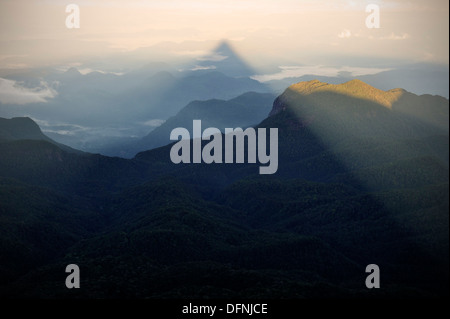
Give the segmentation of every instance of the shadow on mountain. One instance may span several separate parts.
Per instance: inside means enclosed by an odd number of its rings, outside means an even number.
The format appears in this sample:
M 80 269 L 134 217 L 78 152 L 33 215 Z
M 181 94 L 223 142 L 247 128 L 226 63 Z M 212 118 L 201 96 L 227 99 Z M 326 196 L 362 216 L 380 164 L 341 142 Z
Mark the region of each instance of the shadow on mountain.
M 134 156 L 136 152 L 146 150 L 142 147 L 132 154 L 126 153 L 126 145 L 144 136 L 161 123 L 173 116 L 192 101 L 213 99 L 230 100 L 248 92 L 271 93 L 271 88 L 238 72 L 252 73 L 251 69 L 227 43 L 223 42 L 216 50 L 198 60 L 193 59 L 190 63 L 193 70 L 182 71 L 162 63 L 155 63 L 147 65 L 138 70 L 132 70 L 120 75 L 111 73 L 92 72 L 84 75 L 74 67 L 64 72 L 47 69 L 11 76 L 10 80 L 37 90 L 45 83 L 54 91 L 53 96 L 45 101 L 18 106 L 14 104 L 1 104 L 0 111 L 2 117 L 13 117 L 26 115 L 32 118 L 41 119 L 52 138 L 57 141 L 88 152 L 106 154 L 112 156 Z M 215 68 L 203 68 L 201 63 L 213 63 Z M 251 122 L 252 126 L 258 122 Z
M 211 116 L 205 120 L 214 124 L 241 125 L 250 126 L 258 123 L 268 115 L 260 113 L 263 108 L 256 108 L 263 97 L 268 97 L 272 90 L 267 86 L 249 77 L 255 73 L 252 69 L 234 50 L 227 42 L 223 41 L 209 54 L 189 63 L 192 69 L 183 71 L 182 77 L 174 77 L 170 72 L 159 72 L 131 91 L 114 101 L 112 105 L 119 105 L 108 110 L 115 118 L 127 118 L 130 114 L 138 120 L 162 119 L 172 122 L 160 127 L 156 127 L 140 140 L 136 142 L 114 143 L 100 149 L 102 154 L 131 158 L 139 152 L 168 144 L 168 138 L 169 134 L 165 135 L 168 128 L 175 128 L 174 123 L 180 121 L 180 116 L 186 116 L 195 104 L 205 102 L 204 108 L 210 106 L 216 109 L 215 119 L 211 121 Z M 244 113 L 236 114 L 236 104 L 248 103 L 240 106 Z M 119 109 L 123 109 L 123 105 L 129 105 L 127 114 L 121 114 Z M 254 114 L 252 119 L 248 108 L 253 108 Z M 204 109 L 201 115 L 205 116 L 210 110 Z M 227 120 L 219 121 L 219 115 Z M 227 100 L 229 104 L 223 105 L 223 100 Z M 187 116 L 182 122 L 191 117 Z M 264 106 L 269 105 L 264 101 Z
M 253 126 L 265 119 L 270 111 L 275 96 L 268 93 L 247 92 L 237 97 L 227 101 L 223 100 L 215 99 L 203 101 L 192 101 L 174 116 L 170 118 L 160 126 L 156 128 L 138 142 L 128 145 L 128 149 L 123 151 L 125 157 L 132 157 L 142 150 L 148 150 L 163 146 L 172 143 L 170 136 L 172 130 L 178 127 L 191 128 L 194 120 L 201 120 L 204 127 L 213 127 L 218 128 L 223 132 L 225 128 L 246 127 Z
M 21 181 L 1 183 L 1 196 L 11 198 L 2 209 L 2 227 L 49 227 L 47 234 L 16 230 L 2 235 L 2 255 L 11 257 L 12 262 L 2 266 L 0 295 L 8 297 L 85 298 L 234 298 L 435 297 L 448 295 L 448 132 L 435 124 L 448 106 L 446 99 L 427 118 L 421 119 L 419 110 L 409 112 L 401 98 L 387 108 L 383 95 L 370 95 L 371 89 L 354 82 L 348 85 L 353 89 L 363 88 L 365 99 L 333 87 L 331 92 L 316 92 L 321 83 L 311 83 L 302 87 L 292 87 L 275 100 L 271 116 L 259 124 L 259 128 L 279 128 L 279 169 L 275 175 L 258 175 L 260 164 L 172 164 L 169 157 L 171 145 L 140 153 L 130 160 L 93 155 L 83 156 L 68 153 L 44 141 L 12 141 L 0 143 L 0 176 Z M 64 266 L 70 263 L 78 264 L 84 273 L 83 289 L 73 292 L 64 287 Z M 382 288 L 375 291 L 364 288 L 365 267 L 373 262 L 381 268 Z M 34 257 L 51 242 L 72 228 L 70 239 L 65 237 L 59 250 L 50 244 L 49 254 L 36 261 Z M 15 213 L 24 202 L 30 208 L 31 219 L 25 219 Z M 63 223 L 57 218 L 66 207 L 72 208 Z M 14 263 L 31 261 L 19 270 L 13 271 Z M 78 209 L 84 205 L 86 214 L 80 217 Z M 87 222 L 92 228 L 82 228 Z M 19 187 L 13 183 L 27 183 Z M 31 246 L 36 241 L 43 244 Z M 24 247 L 33 247 L 31 252 Z
M 198 74 L 204 73 L 213 70 L 224 74 L 231 77 L 237 78 L 250 77 L 257 73 L 235 50 L 227 40 L 223 40 L 208 54 L 197 59 L 195 62 L 193 61 L 186 65 L 187 68 L 191 67 L 191 72 Z

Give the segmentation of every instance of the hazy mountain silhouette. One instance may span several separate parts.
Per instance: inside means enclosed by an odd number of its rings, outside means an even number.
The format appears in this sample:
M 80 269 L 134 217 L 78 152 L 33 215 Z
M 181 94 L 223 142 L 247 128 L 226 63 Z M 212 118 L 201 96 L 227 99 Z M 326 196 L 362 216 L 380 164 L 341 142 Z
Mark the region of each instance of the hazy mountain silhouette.
M 152 131 L 140 141 L 134 145 L 123 145 L 129 149 L 120 154 L 125 157 L 133 157 L 136 153 L 169 144 L 174 141 L 169 140 L 171 131 L 175 128 L 180 127 L 191 129 L 193 120 L 202 120 L 202 128 L 215 127 L 222 131 L 227 127 L 233 128 L 238 127 L 248 127 L 256 124 L 266 118 L 272 107 L 274 96 L 268 93 L 261 93 L 249 92 L 229 100 L 223 100 L 215 99 L 203 101 L 193 101 L 186 106 L 174 116 L 170 118 L 164 123 Z
M 120 150 L 126 142 L 145 136 L 155 127 L 147 123 L 158 123 L 176 115 L 189 102 L 197 100 L 219 99 L 228 100 L 247 92 L 271 93 L 270 88 L 263 84 L 244 75 L 254 74 L 225 41 L 209 54 L 189 63 L 188 69 L 198 67 L 201 71 L 180 72 L 178 68 L 162 63 L 148 63 L 138 70 L 125 70 L 119 73 L 110 73 L 99 70 L 84 74 L 88 69 L 79 69 L 72 67 L 65 71 L 46 69 L 10 76 L 10 80 L 18 81 L 17 85 L 22 85 L 38 92 L 52 92 L 52 98 L 32 104 L 25 104 L 18 107 L 14 104 L 1 104 L 0 116 L 7 117 L 27 116 L 46 121 L 52 126 L 65 125 L 64 134 L 52 133 L 52 138 L 62 143 L 91 152 L 104 152 L 110 155 L 121 155 Z M 214 63 L 214 68 L 203 67 Z M 119 151 L 113 151 L 116 146 Z M 49 127 L 53 131 L 59 130 Z

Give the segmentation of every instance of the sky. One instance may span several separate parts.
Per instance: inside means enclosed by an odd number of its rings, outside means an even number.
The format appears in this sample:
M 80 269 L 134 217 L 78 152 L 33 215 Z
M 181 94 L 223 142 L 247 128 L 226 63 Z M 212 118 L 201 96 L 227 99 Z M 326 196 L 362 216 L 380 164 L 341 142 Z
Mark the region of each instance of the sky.
M 337 64 L 365 67 L 382 66 L 384 61 L 397 61 L 407 63 L 428 62 L 449 65 L 449 2 L 445 0 L 411 0 L 407 1 L 391 0 L 350 1 L 346 0 L 174 0 L 70 0 L 0 0 L 0 69 L 15 69 L 79 63 L 92 57 L 99 58 L 110 55 L 137 52 L 141 48 L 167 50 L 167 56 L 190 57 L 203 53 L 222 39 L 227 39 L 246 59 L 262 64 L 269 59 L 282 61 L 289 65 L 294 63 L 315 64 Z M 80 7 L 80 28 L 66 28 L 66 6 L 72 3 Z M 366 19 L 371 13 L 366 12 L 367 4 L 377 4 L 380 9 L 380 28 L 367 28 Z

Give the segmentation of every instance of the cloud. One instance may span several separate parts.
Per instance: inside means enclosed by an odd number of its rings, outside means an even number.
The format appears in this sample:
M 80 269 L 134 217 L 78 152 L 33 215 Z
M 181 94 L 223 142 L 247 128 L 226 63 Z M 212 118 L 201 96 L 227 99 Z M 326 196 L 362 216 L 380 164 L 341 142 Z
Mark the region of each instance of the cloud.
M 204 50 L 183 50 L 181 51 L 172 51 L 169 53 L 175 55 L 180 56 L 198 56 L 207 54 L 208 52 Z
M 381 40 L 404 40 L 410 38 L 410 35 L 406 33 L 404 33 L 401 35 L 397 35 L 393 32 L 387 36 L 383 37 L 380 37 Z
M 47 82 L 43 81 L 40 81 L 40 86 L 33 88 L 24 87 L 22 83 L 12 80 L 0 78 L 0 103 L 7 104 L 17 104 L 21 105 L 25 104 L 34 103 L 47 102 L 47 100 L 55 97 L 57 93 L 54 89 L 49 86 Z
M 161 125 L 165 122 L 165 120 L 159 119 L 151 119 L 153 120 L 149 120 L 143 123 L 145 126 L 156 127 L 160 126 Z
M 347 29 L 344 30 L 339 34 L 338 35 L 339 38 L 350 38 L 352 35 L 351 31 Z
M 421 60 L 426 61 L 432 61 L 435 57 L 435 55 L 433 53 L 429 52 L 424 52 Z
M 199 57 L 196 59 L 199 61 L 208 61 L 217 62 L 222 61 L 228 58 L 228 56 L 222 55 L 218 53 L 213 53 L 215 54 L 207 55 L 209 56 Z
M 83 75 L 84 75 L 95 72 L 98 73 L 107 74 L 111 74 L 115 75 L 120 76 L 124 74 L 123 72 L 109 72 L 97 69 L 87 68 L 82 68 L 77 70 L 82 74 Z
M 392 32 L 388 35 L 376 37 L 370 34 L 371 35 L 366 35 L 358 33 L 352 33 L 349 29 L 345 29 L 336 36 L 341 39 L 351 38 L 366 38 L 372 40 L 374 39 L 379 40 L 405 40 L 411 38 L 411 36 L 407 33 L 403 33 L 400 35 L 396 34 Z
M 281 72 L 276 73 L 272 74 L 260 75 L 255 75 L 251 77 L 251 78 L 261 82 L 267 82 L 273 80 L 281 80 L 287 78 L 295 78 L 300 77 L 306 75 L 327 76 L 332 77 L 342 76 L 344 74 L 348 76 L 360 76 L 364 75 L 375 74 L 385 71 L 392 70 L 388 68 L 374 68 L 352 67 L 348 66 L 340 67 L 330 67 L 318 65 L 316 66 L 280 66 Z
M 30 116 L 33 120 L 37 123 L 44 133 L 54 133 L 62 135 L 74 136 L 74 135 L 91 130 L 90 128 L 76 124 L 65 123 L 59 122 L 52 122 L 45 120 L 38 119 Z
M 57 130 L 47 129 L 42 131 L 45 133 L 53 133 L 61 135 L 71 136 L 75 136 L 76 132 L 68 130 Z
M 81 141 L 85 141 L 88 139 L 93 139 L 101 137 L 131 137 L 135 136 L 136 127 L 124 126 L 99 126 L 101 127 L 84 126 L 79 124 L 75 124 L 56 121 L 54 122 L 32 118 L 41 128 L 44 133 L 52 133 L 60 135 L 76 137 Z M 154 125 L 159 124 L 156 119 Z M 141 122 L 137 124 L 142 125 Z
M 208 70 L 213 70 L 217 68 L 217 67 L 213 65 L 207 66 L 200 66 L 196 65 L 194 68 L 190 69 L 191 71 Z

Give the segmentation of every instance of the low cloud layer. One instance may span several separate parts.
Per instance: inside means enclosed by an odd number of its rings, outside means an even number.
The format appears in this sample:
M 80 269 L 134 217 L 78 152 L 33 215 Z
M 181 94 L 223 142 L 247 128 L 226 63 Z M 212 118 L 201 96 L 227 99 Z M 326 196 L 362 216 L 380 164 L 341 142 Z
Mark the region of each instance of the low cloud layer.
M 207 66 L 200 66 L 196 65 L 194 68 L 190 69 L 191 71 L 208 70 L 213 70 L 217 68 L 217 67 L 213 65 Z
M 219 62 L 224 60 L 228 58 L 229 57 L 218 53 L 214 53 L 206 56 L 200 57 L 197 58 L 198 61 L 204 61 Z
M 21 105 L 25 104 L 34 103 L 46 102 L 50 99 L 54 98 L 58 94 L 55 90 L 49 86 L 47 82 L 41 81 L 38 87 L 30 88 L 24 86 L 19 82 L 12 80 L 0 78 L 0 103 L 5 104 L 16 104 Z
M 280 66 L 280 72 L 272 74 L 260 75 L 256 75 L 251 78 L 261 82 L 266 82 L 274 80 L 281 80 L 287 78 L 293 78 L 300 77 L 306 75 L 328 76 L 333 77 L 339 76 L 343 74 L 346 74 L 350 76 L 359 76 L 363 75 L 376 74 L 385 71 L 389 71 L 389 68 L 372 68 L 352 67 L 348 66 L 340 67 L 311 66 L 310 66 Z
M 149 120 L 143 123 L 145 126 L 156 127 L 161 126 L 165 121 L 166 120 L 158 119 L 151 119 L 153 120 Z

